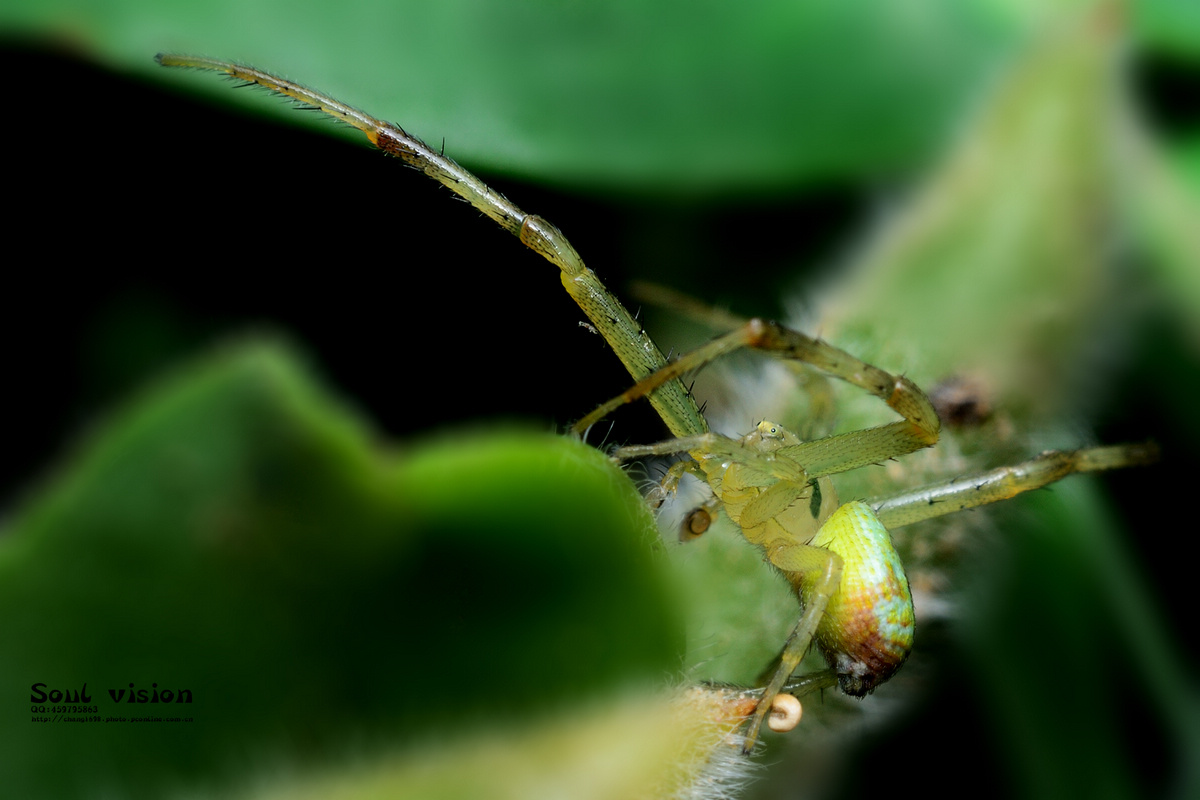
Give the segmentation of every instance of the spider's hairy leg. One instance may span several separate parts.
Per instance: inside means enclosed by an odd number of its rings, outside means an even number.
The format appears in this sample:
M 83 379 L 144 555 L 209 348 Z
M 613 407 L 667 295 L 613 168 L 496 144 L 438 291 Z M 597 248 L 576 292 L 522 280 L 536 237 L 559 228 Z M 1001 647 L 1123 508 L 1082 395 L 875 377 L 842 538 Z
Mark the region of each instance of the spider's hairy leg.
M 782 448 L 776 453 L 804 465 L 809 478 L 847 471 L 900 456 L 936 444 L 940 430 L 940 421 L 932 404 L 921 389 L 905 377 L 893 375 L 827 343 L 774 323 L 753 318 L 737 329 L 719 337 L 683 356 L 640 381 L 625 392 L 600 406 L 576 424 L 577 430 L 585 429 L 618 407 L 647 395 L 662 385 L 730 353 L 747 348 L 757 349 L 782 358 L 800 361 L 873 394 L 905 418 L 900 422 Z
M 732 330 L 746 323 L 748 319 L 712 305 L 677 289 L 648 281 L 636 280 L 631 283 L 629 288 L 631 296 L 640 302 L 666 309 L 681 317 L 719 332 Z
M 768 559 L 795 585 L 804 584 L 807 588 L 804 611 L 784 645 L 779 664 L 763 691 L 762 696 L 749 725 L 742 752 L 747 755 L 752 752 L 764 722 L 771 711 L 773 699 L 779 694 L 808 651 L 831 598 L 840 586 L 843 569 L 842 557 L 829 550 L 804 544 L 779 545 L 768 552 Z
M 673 288 L 648 281 L 633 281 L 630 285 L 631 296 L 643 303 L 660 307 L 682 318 L 720 333 L 730 331 L 745 325 L 749 318 L 735 314 Z M 837 417 L 837 408 L 829 376 L 797 360 L 782 360 L 782 364 L 793 377 L 799 389 L 808 400 L 809 406 L 803 416 L 803 429 L 795 429 L 805 440 L 812 440 L 824 436 L 832 429 Z
M 697 462 L 687 459 L 683 459 L 672 464 L 667 470 L 662 479 L 647 496 L 647 503 L 653 509 L 659 509 L 665 501 L 676 493 L 680 482 L 685 474 L 690 474 L 707 486 L 708 476 Z M 711 525 L 722 505 L 720 498 L 713 494 L 699 507 L 694 509 L 684 518 L 679 534 L 680 541 L 691 541 L 706 532 Z
M 667 362 L 662 353 L 625 307 L 590 270 L 560 230 L 542 218 L 525 212 L 463 167 L 397 125 L 376 118 L 320 92 L 256 68 L 213 58 L 160 54 L 155 59 L 163 66 L 212 70 L 283 95 L 360 130 L 373 145 L 440 182 L 559 268 L 564 287 L 612 348 L 636 382 L 662 368 Z M 708 427 L 690 394 L 678 380 L 662 382 L 651 391 L 650 402 L 676 437 L 705 433 Z M 574 430 L 578 435 L 588 426 Z
M 680 482 L 685 474 L 690 474 L 702 481 L 706 479 L 706 475 L 696 462 L 689 460 L 680 460 L 671 465 L 667 470 L 660 483 L 660 488 L 664 499 L 677 491 Z
M 997 468 L 977 475 L 954 479 L 867 501 L 886 528 L 892 529 L 935 517 L 1008 499 L 1022 493 L 1048 485 L 1072 474 L 1147 465 L 1158 459 L 1158 446 L 1152 443 L 1108 446 L 1070 451 L 1047 451 L 1019 464 Z

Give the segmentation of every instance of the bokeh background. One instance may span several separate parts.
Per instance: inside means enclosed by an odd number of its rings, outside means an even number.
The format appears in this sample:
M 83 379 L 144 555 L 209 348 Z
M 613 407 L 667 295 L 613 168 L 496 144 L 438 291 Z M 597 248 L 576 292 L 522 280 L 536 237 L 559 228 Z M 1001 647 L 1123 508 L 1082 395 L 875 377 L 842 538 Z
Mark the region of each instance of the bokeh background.
M 996 794 L 1043 794 L 1109 785 L 1113 795 L 1172 796 L 1195 787 L 1197 704 L 1188 608 L 1190 455 L 1200 438 L 1196 415 L 1200 265 L 1187 216 L 1200 190 L 1200 14 L 1186 1 L 1066 5 L 1052 14 L 1022 2 L 864 3 L 851 8 L 768 2 L 735 13 L 721 4 L 438 3 L 7 3 L 0 12 L 7 91 L 9 175 L 5 403 L 12 424 L 3 465 L 4 564 L 9 580 L 6 658 L 0 666 L 5 770 L 28 791 L 157 795 L 166 786 L 261 780 L 264 760 L 281 773 L 404 733 L 403 710 L 446 675 L 437 657 L 410 673 L 388 670 L 440 642 L 456 663 L 468 656 L 396 619 L 395 572 L 367 563 L 438 575 L 469 593 L 462 549 L 407 560 L 385 543 L 393 530 L 439 530 L 403 522 L 410 508 L 379 496 L 418 485 L 369 460 L 377 450 L 404 452 L 437 434 L 521 421 L 552 432 L 620 389 L 628 379 L 559 288 L 553 269 L 435 185 L 364 148 L 356 134 L 210 76 L 160 70 L 154 52 L 179 51 L 240 59 L 315 86 L 444 147 L 524 208 L 552 219 L 619 294 L 633 278 L 657 281 L 744 314 L 785 315 L 849 284 L 839 272 L 925 182 L 1035 43 L 1101 19 L 1118 86 L 1131 98 L 1147 160 L 1167 177 L 1141 185 L 1124 172 L 1097 228 L 1133 306 L 1087 305 L 1085 319 L 1118 319 L 1113 356 L 1061 399 L 1031 426 L 1053 440 L 1008 442 L 1015 451 L 1076 441 L 1159 440 L 1164 463 L 1097 483 L 1117 536 L 1100 546 L 1122 569 L 1061 587 L 1085 616 L 1067 618 L 1111 643 L 1113 667 L 1051 658 L 1038 636 L 1043 601 L 1018 582 L 996 605 L 1017 610 L 1000 648 L 1023 656 L 1017 667 L 954 642 L 954 625 L 920 703 L 889 725 L 839 722 L 798 762 L 782 747 L 756 790 L 766 796 L 855 796 L 906 775 L 929 794 L 960 793 L 946 776 L 961 769 Z M 95 741 L 29 730 L 23 699 L 34 674 L 57 671 L 70 686 L 108 665 L 152 674 L 144 658 L 121 657 L 120 630 L 156 632 L 169 623 L 135 611 L 163 603 L 154 580 L 120 594 L 112 583 L 157 570 L 152 542 L 169 523 L 150 524 L 132 544 L 85 523 L 100 511 L 76 504 L 79 526 L 62 524 L 61 496 L 99 495 L 117 518 L 151 519 L 134 489 L 160 468 L 129 442 L 180 440 L 219 476 L 225 464 L 271 464 L 300 439 L 323 468 L 276 472 L 267 521 L 278 521 L 277 499 L 339 485 L 324 510 L 336 520 L 344 502 L 381 502 L 324 551 L 328 526 L 296 519 L 230 527 L 310 537 L 294 575 L 258 572 L 293 551 L 285 541 L 260 545 L 233 579 L 223 563 L 196 566 L 194 584 L 272 580 L 262 594 L 334 595 L 361 584 L 339 613 L 282 601 L 273 621 L 319 620 L 310 633 L 265 644 L 245 666 L 225 653 L 213 659 L 218 694 L 274 665 L 298 675 L 273 709 L 322 695 L 334 706 L 329 726 L 292 721 L 290 731 L 211 715 L 205 737 L 244 736 L 255 755 L 232 757 L 219 747 L 143 772 L 134 733 L 99 729 Z M 190 440 L 157 410 L 164 375 L 230 386 L 262 368 L 272 389 L 183 419 Z M 663 650 L 641 645 L 580 681 L 676 669 L 679 644 Z M 618 416 L 612 441 L 654 441 L 664 434 L 648 408 L 632 408 Z M 1072 291 L 998 299 L 1015 325 L 1049 302 L 1073 308 Z M 401 685 L 383 706 L 326 691 L 352 675 L 368 686 Z M 370 631 L 405 630 L 377 670 L 364 670 Z M 531 649 L 529 641 L 499 635 L 480 673 Z M 953 301 L 935 285 L 919 289 L 918 316 L 943 318 Z M 675 635 L 667 601 L 629 642 Z M 158 644 L 165 666 L 198 663 L 188 644 L 170 638 Z M 666 591 L 629 556 L 631 580 L 650 598 Z M 207 462 L 214 429 L 248 445 Z M 232 654 L 256 640 L 257 617 L 226 636 Z M 1148 201 L 1181 190 L 1183 224 Z M 306 674 L 285 653 L 336 651 Z M 564 668 L 552 659 L 525 670 L 534 688 Z M 111 488 L 105 457 L 131 465 L 131 477 Z M 196 626 L 212 597 L 177 599 Z M 224 595 L 231 620 L 265 602 Z M 665 349 L 692 341 L 655 321 Z M 55 630 L 95 637 L 90 656 Z M 450 453 L 489 449 L 470 437 L 451 440 Z M 963 340 L 1014 337 L 993 323 Z M 1080 683 L 1101 693 L 1054 704 Z M 905 369 L 921 361 L 920 341 L 904 350 Z M 340 640 L 332 632 L 348 617 L 358 632 Z M 334 574 L 307 574 L 341 552 Z M 1069 717 L 1088 699 L 1096 716 Z M 1045 711 L 1006 718 L 1003 707 Z M 186 367 L 205 357 L 230 367 Z

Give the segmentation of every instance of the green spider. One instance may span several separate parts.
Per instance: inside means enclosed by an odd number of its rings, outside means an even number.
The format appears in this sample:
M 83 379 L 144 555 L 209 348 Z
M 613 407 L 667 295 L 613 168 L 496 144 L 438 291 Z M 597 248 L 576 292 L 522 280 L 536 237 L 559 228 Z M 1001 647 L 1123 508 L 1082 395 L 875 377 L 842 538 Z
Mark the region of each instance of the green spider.
M 941 424 L 933 403 L 915 383 L 877 368 L 832 345 L 769 321 L 752 319 L 671 363 L 617 298 L 605 288 L 558 229 L 539 216 L 527 214 L 462 167 L 396 125 L 378 120 L 333 98 L 262 71 L 222 60 L 159 54 L 161 65 L 216 71 L 281 94 L 361 130 L 373 145 L 438 180 L 558 267 L 564 287 L 628 369 L 636 384 L 576 423 L 570 432 L 578 437 L 619 406 L 646 396 L 675 438 L 658 444 L 617 448 L 612 457 L 620 461 L 655 455 L 686 454 L 691 457 L 672 466 L 662 484 L 671 493 L 684 473 L 692 473 L 710 486 L 713 496 L 684 523 L 695 533 L 702 532 L 721 508 L 797 592 L 803 612 L 782 649 L 779 663 L 756 701 L 741 749 L 750 754 L 768 716 L 775 713 L 771 728 L 785 731 L 799 720 L 798 704 L 784 690 L 804 655 L 815 642 L 832 671 L 815 679 L 817 686 L 837 683 L 846 694 L 863 697 L 897 672 L 913 647 L 914 613 L 908 581 L 887 530 L 937 516 L 1006 499 L 1076 473 L 1146 464 L 1157 457 L 1152 443 L 1046 452 L 1020 464 L 903 492 L 874 502 L 840 502 L 829 476 L 911 453 L 937 443 Z M 736 350 L 748 348 L 799 361 L 875 395 L 902 417 L 894 423 L 805 442 L 777 423 L 765 421 L 739 439 L 713 433 L 680 377 Z

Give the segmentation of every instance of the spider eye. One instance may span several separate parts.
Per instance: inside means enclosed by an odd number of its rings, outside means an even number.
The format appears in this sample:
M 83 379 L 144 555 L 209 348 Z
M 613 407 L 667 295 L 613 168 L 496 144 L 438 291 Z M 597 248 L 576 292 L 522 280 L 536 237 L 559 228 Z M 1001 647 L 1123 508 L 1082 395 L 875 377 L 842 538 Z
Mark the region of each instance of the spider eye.
M 780 438 L 784 436 L 784 429 L 779 425 L 768 420 L 762 420 L 756 427 L 759 434 L 764 437 L 773 438 Z

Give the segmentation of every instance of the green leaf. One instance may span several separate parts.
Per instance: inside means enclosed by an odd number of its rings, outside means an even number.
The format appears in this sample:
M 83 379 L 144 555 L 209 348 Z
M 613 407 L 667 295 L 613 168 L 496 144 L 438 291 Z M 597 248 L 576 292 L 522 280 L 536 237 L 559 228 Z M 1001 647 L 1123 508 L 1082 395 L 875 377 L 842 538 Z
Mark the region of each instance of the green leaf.
M 199 92 L 301 125 L 301 117 L 257 97 L 239 98 L 209 79 L 157 73 L 150 59 L 161 50 L 242 60 L 320 89 L 382 118 L 394 119 L 431 143 L 446 138 L 449 153 L 477 167 L 555 182 L 671 194 L 756 189 L 907 165 L 934 146 L 942 130 L 1025 23 L 1019 15 L 988 2 L 943 0 L 919 7 L 882 2 L 814 4 L 776 0 L 731 8 L 726 2 L 670 0 L 566 3 L 553 0 L 405 2 L 292 3 L 279 0 L 225 6 L 188 0 L 148 3 L 144 0 L 12 0 L 0 14 L 4 27 L 47 41 L 73 40 L 104 63 Z
M 184 780 L 208 786 L 220 776 L 234 781 L 270 759 L 320 764 L 360 740 L 365 746 L 420 741 L 487 722 L 519 720 L 602 698 L 629 683 L 656 682 L 678 665 L 681 641 L 651 519 L 628 479 L 597 450 L 559 437 L 515 431 L 469 431 L 420 444 L 399 454 L 379 450 L 369 429 L 317 386 L 288 347 L 252 340 L 182 369 L 116 415 L 14 520 L 0 550 L 0 680 L 7 688 L 0 718 L 6 747 L 0 778 L 15 797 L 69 797 L 103 792 L 151 797 Z M 56 712 L 53 701 L 29 704 L 39 683 L 43 692 L 85 690 L 95 711 Z M 187 722 L 67 722 L 63 717 L 148 717 L 186 716 Z M 189 703 L 130 703 L 130 685 L 149 694 L 168 690 Z

